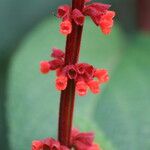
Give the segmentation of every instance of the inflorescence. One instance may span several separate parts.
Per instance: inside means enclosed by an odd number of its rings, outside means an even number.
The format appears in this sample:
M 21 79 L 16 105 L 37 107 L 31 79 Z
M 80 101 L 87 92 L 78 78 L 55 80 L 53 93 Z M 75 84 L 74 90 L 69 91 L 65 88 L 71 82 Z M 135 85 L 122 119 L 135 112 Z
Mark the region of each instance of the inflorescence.
M 100 85 L 103 83 L 107 82 L 109 79 L 108 73 L 107 70 L 103 69 L 99 69 L 95 68 L 91 65 L 86 63 L 78 63 L 74 65 L 66 65 L 65 67 L 64 62 L 65 54 L 62 50 L 55 48 L 53 48 L 53 51 L 51 55 L 54 59 L 50 61 L 41 61 L 40 65 L 40 69 L 41 73 L 46 74 L 54 70 L 56 71 L 56 75 L 57 77 L 55 83 L 57 91 L 58 90 L 65 90 L 67 86 L 67 83 L 68 79 L 74 79 L 76 84 L 76 93 L 77 91 L 78 95 L 83 96 L 87 94 L 88 88 L 90 89 L 92 93 L 96 94 L 100 92 Z
M 56 71 L 56 77 L 55 84 L 57 90 L 62 91 L 66 89 L 69 80 L 74 80 L 76 92 L 77 92 L 79 96 L 85 96 L 89 88 L 92 93 L 96 94 L 100 92 L 100 88 L 101 84 L 106 83 L 109 79 L 108 73 L 106 69 L 99 69 L 94 67 L 90 64 L 86 63 L 80 63 L 76 62 L 75 64 L 65 64 L 65 57 L 67 57 L 63 51 L 57 48 L 52 49 L 51 57 L 54 59 L 50 61 L 40 61 L 40 70 L 42 74 L 47 74 L 52 71 Z M 100 27 L 101 31 L 106 35 L 109 34 L 114 23 L 113 19 L 115 16 L 115 12 L 109 10 L 110 6 L 111 5 L 94 2 L 95 3 L 88 3 L 92 0 L 84 0 L 85 4 L 82 10 L 76 9 L 78 8 L 73 9 L 68 5 L 63 5 L 58 7 L 57 13 L 57 17 L 62 19 L 62 22 L 60 24 L 60 33 L 67 36 L 71 33 L 73 28 L 75 24 L 78 26 L 83 26 L 85 20 L 85 16 L 89 16 L 95 24 L 95 25 Z M 36 140 L 32 142 L 32 150 L 68 150 L 72 149 L 79 150 L 100 150 L 99 145 L 93 142 L 94 138 L 94 134 L 92 133 L 79 132 L 77 129 L 73 129 L 71 133 L 70 140 L 70 144 L 67 146 L 61 144 L 61 142 L 56 140 L 52 138 L 48 138 L 41 140 Z
M 112 6 L 107 4 L 97 3 L 96 2 L 94 3 L 85 5 L 81 13 L 81 11 L 77 9 L 71 10 L 71 7 L 68 5 L 63 5 L 59 7 L 58 6 L 57 16 L 58 18 L 62 18 L 62 21 L 60 25 L 60 32 L 65 35 L 66 35 L 70 34 L 72 30 L 72 26 L 71 22 L 72 18 L 76 24 L 82 26 L 84 22 L 85 18 L 85 16 L 89 16 L 95 24 L 96 25 L 100 27 L 102 32 L 107 35 L 108 34 L 111 32 L 111 29 L 114 23 L 113 18 L 115 17 L 115 13 L 116 12 L 112 11 L 107 10 Z M 89 2 L 88 0 L 87 2 Z
M 74 128 L 75 129 L 72 129 L 70 144 L 69 148 L 68 149 L 68 147 L 65 146 L 60 144 L 60 142 L 52 138 L 48 138 L 41 140 L 36 140 L 32 142 L 32 150 L 69 150 L 70 147 L 71 148 L 73 148 L 77 150 L 100 150 L 100 149 L 99 145 L 93 142 L 94 140 L 94 134 L 91 132 L 86 132 L 88 133 L 83 132 L 79 132 L 79 130 L 78 130 Z

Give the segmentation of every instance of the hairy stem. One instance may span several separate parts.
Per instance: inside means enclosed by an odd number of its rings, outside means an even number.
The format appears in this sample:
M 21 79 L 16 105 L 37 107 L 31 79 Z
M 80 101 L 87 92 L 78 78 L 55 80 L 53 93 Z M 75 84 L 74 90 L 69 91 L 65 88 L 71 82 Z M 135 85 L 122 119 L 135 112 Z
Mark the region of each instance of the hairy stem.
M 69 147 L 70 145 L 70 138 L 72 126 L 73 116 L 74 107 L 75 97 L 75 81 L 73 80 L 69 80 L 67 86 L 67 88 L 63 91 L 61 93 L 60 103 L 59 116 L 58 138 L 61 143 L 61 144 L 65 145 Z M 80 48 L 81 39 L 83 26 L 80 26 L 76 25 L 74 21 L 72 21 L 72 32 L 67 37 L 66 43 L 65 60 L 65 65 L 67 65 L 76 64 L 78 60 Z M 78 8 L 76 9 L 82 10 L 84 6 L 84 0 L 73 0 L 72 3 L 72 9 Z

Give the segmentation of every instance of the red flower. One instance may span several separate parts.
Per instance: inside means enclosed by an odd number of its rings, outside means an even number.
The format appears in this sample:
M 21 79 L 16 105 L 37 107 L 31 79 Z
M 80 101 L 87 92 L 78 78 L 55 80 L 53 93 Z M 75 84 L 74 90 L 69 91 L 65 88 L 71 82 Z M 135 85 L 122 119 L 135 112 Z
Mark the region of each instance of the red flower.
M 40 69 L 41 73 L 46 74 L 50 71 L 50 66 L 49 62 L 45 61 L 41 61 L 40 64 Z
M 103 15 L 102 16 L 100 20 L 99 25 L 101 29 L 104 34 L 109 34 L 111 31 L 111 29 L 114 23 L 113 19 L 115 16 L 115 12 L 113 11 L 105 11 L 107 12 Z
M 70 6 L 68 5 L 61 5 L 63 6 L 59 6 L 57 12 L 57 16 L 58 18 L 62 18 L 66 16 L 68 14 L 70 10 Z
M 96 69 L 94 76 L 98 78 L 99 82 L 100 83 L 104 83 L 108 81 L 109 79 L 108 73 L 107 70 L 103 69 Z
M 92 145 L 94 138 L 94 134 L 91 132 L 85 133 L 87 132 L 80 132 L 76 129 L 73 129 L 71 135 L 71 147 L 72 145 L 75 149 L 80 150 L 88 150 L 88 147 L 89 149 Z
M 38 140 L 36 140 L 32 142 L 32 150 L 41 150 L 43 147 L 43 142 Z
M 52 49 L 51 57 L 59 59 L 63 59 L 65 56 L 65 54 L 62 50 L 55 48 Z
M 57 70 L 56 68 L 56 75 L 57 77 L 63 75 L 64 75 L 63 69 L 62 68 L 58 68 Z
M 62 67 L 64 65 L 64 61 L 61 59 L 55 59 L 49 62 L 50 66 L 50 70 L 55 70 Z
M 83 75 L 85 72 L 87 66 L 89 66 L 89 64 L 85 63 L 78 63 L 80 64 L 76 64 L 76 69 L 78 74 Z
M 65 70 L 66 74 L 67 75 L 69 79 L 76 79 L 77 77 L 77 71 L 75 66 L 73 65 L 67 65 L 64 70 Z
M 61 22 L 60 27 L 60 33 L 64 34 L 62 35 L 67 35 L 71 33 L 72 29 L 72 25 L 70 21 L 68 20 L 64 20 L 66 21 Z
M 93 66 L 88 64 L 85 69 L 85 71 L 84 76 L 85 80 L 89 81 L 89 80 L 93 79 L 94 73 L 95 72 L 95 68 Z
M 67 85 L 67 77 L 62 75 L 56 78 L 56 89 L 58 90 L 62 90 L 66 89 Z
M 92 93 L 97 94 L 100 92 L 99 82 L 94 80 L 92 80 L 88 82 L 88 85 Z
M 88 150 L 101 150 L 98 144 L 94 143 L 93 144 Z
M 82 26 L 84 22 L 85 17 L 84 16 L 80 10 L 76 9 L 75 8 L 72 12 L 72 17 L 74 21 L 77 25 L 81 25 Z
M 110 7 L 111 6 L 107 4 L 97 3 L 93 3 L 91 4 L 90 4 L 86 6 L 85 7 L 83 10 L 84 15 L 90 16 L 94 23 L 98 26 L 99 24 L 99 20 L 100 22 L 101 17 Z
M 52 138 L 45 138 L 47 139 L 33 141 L 32 144 L 32 150 L 69 150 L 66 146 L 60 145 L 60 143 L 54 139 Z
M 80 97 L 81 96 L 85 96 L 87 93 L 88 86 L 87 85 L 84 81 L 78 81 L 76 84 L 76 90 Z

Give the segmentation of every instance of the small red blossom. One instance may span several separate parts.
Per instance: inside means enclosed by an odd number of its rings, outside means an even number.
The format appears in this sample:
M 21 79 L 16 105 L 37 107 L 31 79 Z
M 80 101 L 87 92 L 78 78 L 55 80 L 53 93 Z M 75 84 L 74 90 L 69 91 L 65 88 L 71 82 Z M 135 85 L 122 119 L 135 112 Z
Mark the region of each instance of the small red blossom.
M 63 59 L 65 56 L 65 54 L 62 50 L 55 48 L 52 49 L 51 57 L 58 59 Z
M 88 64 L 85 69 L 84 77 L 86 81 L 88 81 L 92 79 L 93 79 L 94 74 L 95 70 L 95 68 L 91 65 Z
M 91 1 L 92 0 L 85 0 L 85 3 L 87 3 Z
M 94 72 L 94 76 L 98 78 L 100 84 L 101 83 L 105 83 L 109 80 L 108 71 L 104 69 L 96 69 L 95 74 Z
M 67 77 L 62 75 L 56 78 L 56 89 L 58 90 L 62 90 L 66 89 L 67 85 Z
M 40 140 L 36 140 L 32 142 L 32 148 L 30 149 L 35 150 L 41 150 L 43 147 L 43 142 L 39 141 Z
M 88 85 L 92 93 L 96 94 L 100 93 L 100 89 L 99 82 L 94 80 L 92 80 L 88 82 Z
M 101 150 L 98 144 L 94 143 L 93 144 L 88 150 Z
M 64 64 L 64 60 L 60 59 L 55 59 L 51 61 L 49 61 L 50 66 L 50 70 L 55 70 L 62 67 Z
M 71 144 L 75 149 L 80 150 L 88 150 L 88 147 L 89 149 L 92 145 L 94 138 L 94 134 L 91 132 L 86 132 L 88 133 L 84 132 L 80 132 L 76 129 L 73 129 L 71 135 Z
M 45 138 L 47 139 L 33 141 L 32 144 L 32 150 L 69 150 L 66 146 L 62 145 L 60 145 L 60 143 L 54 139 L 52 138 Z
M 111 29 L 114 23 L 113 19 L 115 16 L 115 12 L 113 11 L 108 11 L 104 14 L 103 14 L 99 23 L 99 25 L 103 33 L 107 35 L 108 34 L 111 32 Z
M 64 20 L 66 21 L 61 22 L 60 27 L 60 33 L 64 35 L 67 35 L 71 33 L 72 31 L 72 25 L 70 21 L 68 20 Z
M 63 75 L 64 75 L 63 69 L 62 68 L 58 68 L 57 70 L 56 68 L 56 75 L 57 77 Z
M 76 64 L 76 69 L 78 73 L 78 74 L 83 75 L 84 74 L 87 67 L 88 66 L 90 65 L 86 63 L 78 63 L 80 64 Z
M 41 61 L 40 64 L 40 72 L 44 74 L 47 74 L 50 70 L 50 66 L 49 62 L 45 61 Z
M 84 81 L 78 81 L 76 84 L 76 90 L 79 96 L 85 96 L 87 93 L 88 86 L 87 85 Z
M 58 18 L 62 18 L 66 16 L 68 14 L 70 10 L 70 6 L 68 5 L 61 5 L 63 6 L 59 6 L 57 12 L 57 16 Z
M 70 65 L 66 66 L 64 70 L 65 70 L 66 74 L 69 79 L 76 79 L 77 77 L 77 71 L 75 65 Z
M 100 21 L 102 15 L 109 9 L 111 5 L 99 3 L 94 3 L 90 4 L 84 7 L 83 11 L 84 15 L 89 16 L 90 16 L 94 23 L 98 26 L 99 25 L 99 21 Z
M 82 26 L 84 22 L 85 17 L 84 16 L 80 10 L 76 9 L 75 8 L 72 12 L 72 17 L 74 21 L 77 25 L 81 25 Z

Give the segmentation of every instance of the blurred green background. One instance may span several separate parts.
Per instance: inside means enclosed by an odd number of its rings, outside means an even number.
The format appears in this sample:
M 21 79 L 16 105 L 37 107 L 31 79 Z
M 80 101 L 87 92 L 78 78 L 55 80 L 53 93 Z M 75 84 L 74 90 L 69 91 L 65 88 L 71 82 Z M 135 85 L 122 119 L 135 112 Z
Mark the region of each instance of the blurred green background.
M 150 0 L 103 0 L 103 2 L 112 4 L 112 9 L 117 11 L 116 23 L 110 36 L 104 36 L 97 27 L 93 24 L 91 20 L 87 18 L 84 29 L 80 61 L 90 63 L 99 68 L 108 68 L 111 78 L 110 82 L 102 87 L 102 93 L 99 95 L 93 95 L 89 93 L 86 97 L 76 97 L 76 104 L 75 111 L 74 126 L 79 128 L 83 131 L 94 131 L 96 134 L 96 140 L 104 150 L 150 150 L 150 111 L 149 107 L 150 103 L 150 29 Z M 39 62 L 42 60 L 48 60 L 52 47 L 56 47 L 64 49 L 65 45 L 65 38 L 59 34 L 58 28 L 60 21 L 50 14 L 50 10 L 55 12 L 58 5 L 71 2 L 68 0 L 46 0 L 42 1 L 36 0 L 29 1 L 15 0 L 0 0 L 0 149 L 7 150 L 30 150 L 31 140 L 39 139 L 51 136 L 57 137 L 57 118 L 59 102 L 59 92 L 55 91 L 54 81 L 55 77 L 54 73 L 44 76 L 39 73 Z

